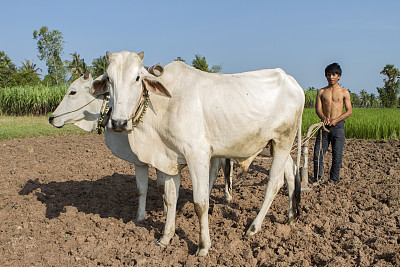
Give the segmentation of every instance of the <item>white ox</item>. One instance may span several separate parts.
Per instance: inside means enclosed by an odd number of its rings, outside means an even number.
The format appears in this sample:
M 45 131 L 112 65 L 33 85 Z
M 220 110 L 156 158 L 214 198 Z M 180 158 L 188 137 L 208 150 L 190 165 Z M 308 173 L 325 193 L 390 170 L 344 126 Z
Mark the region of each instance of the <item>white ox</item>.
M 214 157 L 235 158 L 246 170 L 254 158 L 269 142 L 272 147 L 273 157 L 265 198 L 259 213 L 246 232 L 246 236 L 251 236 L 260 230 L 262 222 L 271 204 L 281 185 L 285 166 L 296 135 L 300 128 L 304 102 L 304 92 L 295 79 L 280 69 L 262 70 L 236 74 L 212 74 L 203 72 L 177 61 L 166 66 L 163 75 L 157 78 L 149 74 L 142 65 L 144 52 L 138 54 L 125 51 L 116 54 L 106 53 L 110 63 L 104 78 L 93 83 L 92 91 L 94 95 L 100 94 L 109 88 L 112 106 L 112 129 L 117 132 L 129 131 L 129 140 L 132 150 L 142 162 L 148 163 L 165 173 L 165 196 L 168 207 L 163 237 L 157 242 L 164 245 L 168 244 L 175 231 L 175 217 L 177 196 L 176 191 L 180 183 L 178 174 L 182 165 L 187 164 L 191 176 L 195 211 L 199 219 L 200 229 L 199 245 L 196 254 L 200 256 L 206 256 L 211 245 L 208 223 L 209 193 L 209 175 L 210 159 Z M 290 200 L 294 195 L 294 184 L 288 184 Z M 289 210 L 289 218 L 295 215 L 295 210 Z M 146 95 L 148 89 L 151 93 L 149 103 Z M 299 171 L 297 171 L 296 185 L 299 185 Z M 143 118 L 147 105 L 149 109 Z M 300 151 L 298 147 L 298 163 Z M 142 117 L 144 123 L 139 123 Z
M 74 124 L 80 128 L 88 132 L 96 130 L 101 110 L 103 103 L 104 95 L 100 95 L 95 97 L 89 93 L 93 82 L 92 76 L 89 74 L 81 77 L 74 81 L 69 87 L 62 101 L 54 112 L 49 118 L 49 122 L 54 126 L 60 128 L 67 124 Z M 148 187 L 148 164 L 141 162 L 138 158 L 132 151 L 129 145 L 128 137 L 128 133 L 119 133 L 105 129 L 105 143 L 115 156 L 134 164 L 135 168 L 136 178 L 139 195 L 139 202 L 136 217 L 137 222 L 145 219 L 146 199 Z M 222 166 L 225 176 L 225 197 L 228 202 L 232 199 L 231 192 L 232 188 L 231 183 L 232 183 L 229 162 L 227 165 L 225 159 L 214 158 L 211 163 L 210 176 L 211 181 L 210 184 L 211 187 L 216 178 L 219 170 Z M 164 191 L 163 179 L 159 178 L 157 180 L 159 188 Z M 163 175 L 157 171 L 157 177 Z

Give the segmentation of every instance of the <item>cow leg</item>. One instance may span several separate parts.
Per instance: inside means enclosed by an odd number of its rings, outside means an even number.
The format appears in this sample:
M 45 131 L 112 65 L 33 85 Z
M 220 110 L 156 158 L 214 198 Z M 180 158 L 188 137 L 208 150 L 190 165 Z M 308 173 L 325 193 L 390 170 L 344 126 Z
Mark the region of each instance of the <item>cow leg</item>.
M 148 166 L 147 164 L 143 165 L 136 165 L 135 163 L 136 182 L 139 193 L 139 200 L 136 217 L 136 221 L 140 222 L 144 220 L 145 219 L 146 201 L 148 186 Z
M 288 222 L 290 223 L 292 220 L 295 214 L 294 209 L 294 202 L 295 180 L 295 176 L 296 166 L 291 156 L 288 156 L 287 160 L 285 164 L 284 174 L 288 189 L 289 201 Z
M 157 241 L 156 245 L 164 246 L 168 245 L 175 233 L 175 221 L 177 201 L 179 193 L 180 181 L 180 172 L 176 175 L 171 176 L 161 172 L 162 171 L 157 171 L 157 180 L 161 180 L 160 184 L 165 184 L 163 189 L 159 187 L 160 190 L 162 190 L 164 206 L 166 210 L 166 221 L 164 229 L 163 236 Z
M 272 142 L 274 146 L 274 151 L 273 158 L 270 171 L 270 177 L 268 182 L 264 200 L 260 210 L 257 216 L 250 226 L 246 233 L 246 236 L 252 236 L 260 230 L 262 222 L 276 195 L 283 183 L 282 179 L 283 177 L 285 164 L 290 153 L 290 149 L 277 149 L 275 144 L 276 143 Z
M 165 177 L 163 177 L 167 174 L 165 174 L 157 169 L 156 168 L 157 181 L 156 179 L 157 183 L 158 190 L 162 196 L 163 202 L 163 215 L 166 216 L 167 212 L 167 208 L 165 200 L 164 202 L 165 196 Z
M 211 192 L 217 177 L 220 167 L 224 168 L 223 167 L 225 166 L 221 166 L 221 159 L 217 158 L 212 158 L 210 161 L 209 180 L 209 195 L 211 195 Z
M 225 199 L 227 202 L 231 202 L 233 198 L 232 195 L 232 184 L 233 166 L 233 160 L 231 159 L 224 159 L 226 162 L 224 168 L 225 186 L 225 192 L 224 190 L 225 195 Z
M 201 152 L 199 153 L 195 153 L 196 156 L 192 157 L 186 157 L 189 170 L 191 177 L 193 189 L 193 193 L 194 207 L 199 220 L 200 232 L 198 249 L 196 253 L 197 256 L 206 256 L 211 246 L 211 242 L 209 232 L 208 218 L 209 202 L 209 165 L 210 161 L 206 154 Z M 202 155 L 203 157 L 199 159 L 199 156 Z
M 232 199 L 232 180 L 233 162 L 229 159 L 213 158 L 210 162 L 209 183 L 209 195 L 211 195 L 211 192 L 215 182 L 218 175 L 219 169 L 222 168 L 224 173 L 225 184 L 224 191 L 225 200 L 229 203 Z

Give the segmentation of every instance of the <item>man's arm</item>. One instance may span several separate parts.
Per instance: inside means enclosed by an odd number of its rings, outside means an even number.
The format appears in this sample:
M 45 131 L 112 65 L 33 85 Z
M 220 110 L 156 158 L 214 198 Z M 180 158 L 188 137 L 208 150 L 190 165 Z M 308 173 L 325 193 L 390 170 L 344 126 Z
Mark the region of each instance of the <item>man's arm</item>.
M 349 90 L 345 89 L 343 100 L 345 109 L 346 111 L 337 118 L 333 119 L 330 125 L 332 125 L 334 126 L 339 122 L 346 119 L 350 116 L 352 115 L 352 107 Z
M 324 121 L 324 125 L 326 125 L 330 123 L 329 118 L 328 118 L 323 114 L 322 109 L 322 97 L 323 89 L 319 89 L 317 93 L 316 103 L 315 106 L 315 111 L 317 115 L 321 120 L 323 123 Z

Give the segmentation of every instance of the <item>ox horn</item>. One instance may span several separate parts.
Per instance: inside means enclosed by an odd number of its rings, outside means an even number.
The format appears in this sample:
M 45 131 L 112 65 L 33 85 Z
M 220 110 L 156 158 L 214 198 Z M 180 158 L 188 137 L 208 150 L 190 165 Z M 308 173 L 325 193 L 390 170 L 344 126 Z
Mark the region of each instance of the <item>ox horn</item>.
M 142 61 L 144 57 L 144 52 L 143 51 L 138 54 L 138 55 L 141 59 Z
M 86 80 L 91 77 L 91 72 L 90 71 L 86 71 L 84 74 L 84 79 Z
M 106 53 L 107 59 L 110 59 L 111 54 L 108 50 Z
M 161 76 L 163 74 L 164 70 L 163 66 L 159 63 L 157 63 L 157 64 L 150 67 L 145 67 L 146 70 L 151 74 L 157 77 Z

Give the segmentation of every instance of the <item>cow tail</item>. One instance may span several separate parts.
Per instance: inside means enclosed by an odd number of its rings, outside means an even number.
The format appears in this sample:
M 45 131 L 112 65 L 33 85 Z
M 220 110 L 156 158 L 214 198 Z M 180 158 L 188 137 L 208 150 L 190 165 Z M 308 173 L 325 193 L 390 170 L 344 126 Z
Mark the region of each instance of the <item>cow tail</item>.
M 302 150 L 301 143 L 301 131 L 302 117 L 301 115 L 299 120 L 298 127 L 298 137 L 297 156 L 297 160 L 296 164 L 297 164 L 296 168 L 297 168 L 296 172 L 295 183 L 295 194 L 294 205 L 295 217 L 301 216 L 300 215 L 300 211 L 301 191 L 301 178 L 300 174 L 301 154 L 301 148 Z

